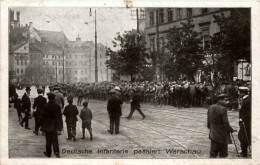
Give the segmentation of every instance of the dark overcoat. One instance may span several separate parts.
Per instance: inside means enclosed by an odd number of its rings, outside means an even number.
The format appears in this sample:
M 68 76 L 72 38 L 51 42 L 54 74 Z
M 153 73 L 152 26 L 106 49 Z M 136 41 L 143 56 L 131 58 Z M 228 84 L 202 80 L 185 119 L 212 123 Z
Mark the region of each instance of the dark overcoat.
M 34 99 L 33 109 L 36 109 L 36 112 L 34 113 L 34 117 L 39 118 L 41 118 L 42 114 L 43 109 L 42 111 L 43 106 L 47 103 L 47 99 L 41 95 L 40 95 Z
M 41 130 L 44 131 L 50 132 L 55 131 L 62 131 L 63 126 L 62 119 L 62 115 L 60 106 L 58 105 L 53 101 L 49 101 L 48 103 L 43 106 L 42 121 L 42 125 Z
M 231 143 L 230 132 L 233 130 L 229 123 L 227 112 L 227 109 L 222 105 L 218 103 L 217 104 L 211 105 L 208 110 L 208 115 L 207 126 L 210 130 L 209 137 L 210 139 L 219 143 L 222 143 L 227 144 Z
M 31 109 L 31 104 L 30 99 L 26 93 L 22 96 L 22 102 L 23 112 L 28 113 L 30 113 Z
M 132 97 L 131 107 L 134 108 L 140 108 L 140 96 L 136 93 L 134 93 Z
M 122 114 L 121 107 L 123 103 L 122 99 L 116 96 L 112 96 L 109 100 L 107 105 L 107 109 L 109 116 L 121 116 Z
M 241 109 L 239 112 L 239 119 L 242 119 L 243 123 L 240 123 L 240 129 L 238 135 L 239 140 L 245 143 L 247 143 L 247 137 L 250 143 L 251 139 L 251 101 L 250 97 L 248 97 L 243 100 L 243 101 Z
M 65 108 L 63 113 L 66 118 L 66 121 L 65 122 L 73 124 L 74 122 L 75 124 L 77 120 L 78 122 L 77 116 L 79 112 L 76 106 L 74 105 L 67 105 Z

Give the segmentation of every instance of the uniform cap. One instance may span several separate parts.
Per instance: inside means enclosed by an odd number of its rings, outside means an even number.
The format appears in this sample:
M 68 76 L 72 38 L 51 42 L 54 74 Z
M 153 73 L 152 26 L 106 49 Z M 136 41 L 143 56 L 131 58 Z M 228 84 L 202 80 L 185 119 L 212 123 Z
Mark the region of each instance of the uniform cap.
M 54 90 L 59 90 L 60 88 L 57 84 L 55 87 L 54 85 Z
M 219 99 L 225 98 L 229 97 L 225 94 L 221 94 L 216 97 Z
M 119 90 L 121 89 L 117 86 L 113 89 L 115 90 Z

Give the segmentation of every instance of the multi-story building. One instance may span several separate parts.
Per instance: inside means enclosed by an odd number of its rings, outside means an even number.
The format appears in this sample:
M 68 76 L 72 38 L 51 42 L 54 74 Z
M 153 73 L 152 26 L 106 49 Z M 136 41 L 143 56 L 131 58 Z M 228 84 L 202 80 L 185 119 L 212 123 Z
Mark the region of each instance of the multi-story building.
M 78 36 L 76 39 L 76 41 L 69 41 L 66 47 L 66 80 L 69 82 L 90 82 L 91 80 L 91 70 L 90 65 L 91 51 L 90 46 L 88 46 L 83 42 L 82 42 L 80 37 Z
M 95 82 L 95 45 L 92 41 L 88 41 L 84 42 L 80 40 L 82 39 L 78 36 L 75 41 L 69 41 L 66 47 L 66 76 L 68 81 L 73 82 Z M 108 70 L 105 64 L 105 63 L 108 58 L 105 54 L 106 50 L 105 46 L 99 43 L 97 45 L 97 57 L 98 77 L 98 81 L 110 81 L 111 79 L 111 75 L 110 70 Z
M 166 35 L 170 28 L 177 27 L 181 27 L 181 23 L 189 19 L 193 20 L 194 27 L 194 31 L 201 32 L 203 39 L 203 48 L 207 48 L 209 45 L 210 36 L 219 31 L 218 26 L 214 23 L 214 19 L 213 15 L 223 13 L 226 17 L 231 15 L 231 9 L 215 8 L 145 8 L 146 18 L 146 25 L 145 29 L 147 46 L 150 50 L 156 50 L 157 48 L 156 44 L 157 40 L 156 33 L 156 13 L 158 13 L 159 37 L 158 39 L 161 46 L 166 40 Z
M 214 33 L 219 32 L 220 29 L 216 23 L 214 23 L 214 15 L 218 15 L 223 14 L 226 18 L 232 15 L 231 9 L 225 8 L 145 8 L 146 18 L 146 24 L 145 28 L 146 40 L 147 45 L 145 46 L 152 51 L 156 51 L 159 44 L 159 50 L 163 56 L 165 50 L 164 45 L 167 41 L 166 36 L 170 28 L 176 27 L 177 28 L 182 26 L 181 23 L 187 21 L 188 19 L 192 19 L 194 27 L 194 31 L 199 32 L 202 36 L 202 46 L 205 52 L 210 46 L 209 44 L 211 35 L 212 37 Z M 196 81 L 200 81 L 201 72 L 199 69 L 196 75 Z M 156 37 L 158 33 L 159 37 Z M 157 28 L 158 25 L 158 30 Z
M 95 44 L 91 41 L 82 42 L 80 37 L 78 36 L 75 41 L 69 41 L 63 32 L 39 30 L 35 29 L 32 22 L 31 22 L 25 26 L 20 25 L 20 12 L 15 12 L 10 9 L 10 16 L 9 25 L 10 29 L 9 34 L 9 75 L 10 81 L 27 81 L 39 83 L 74 82 L 95 82 Z M 98 81 L 111 81 L 111 71 L 107 69 L 105 63 L 108 58 L 105 54 L 106 50 L 105 46 L 99 43 L 97 45 L 97 57 L 98 77 Z
M 37 32 L 41 38 L 41 45 L 43 53 L 43 57 L 42 65 L 44 69 L 44 74 L 46 77 L 46 81 L 49 82 L 55 83 L 56 82 L 65 82 L 65 67 L 66 50 L 65 46 L 68 41 L 68 40 L 64 33 L 62 32 L 51 31 L 37 30 Z M 64 75 L 63 73 L 64 70 Z
M 33 44 L 35 41 L 40 42 L 41 40 L 39 36 L 33 27 L 33 25 L 31 21 L 28 27 L 28 24 L 24 25 L 26 26 L 20 25 L 20 12 L 18 11 L 16 12 L 12 10 L 9 10 L 10 15 L 9 26 L 9 57 L 9 78 L 11 81 L 15 81 L 17 82 L 31 80 L 29 79 L 31 78 L 26 75 L 27 69 L 30 63 L 30 44 Z

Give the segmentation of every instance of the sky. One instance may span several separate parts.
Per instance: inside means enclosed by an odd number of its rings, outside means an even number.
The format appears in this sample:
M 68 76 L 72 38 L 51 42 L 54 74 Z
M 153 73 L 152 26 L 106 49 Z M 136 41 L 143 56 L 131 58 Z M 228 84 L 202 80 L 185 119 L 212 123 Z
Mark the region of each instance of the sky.
M 124 32 L 132 29 L 136 29 L 136 20 L 133 20 L 131 16 L 131 10 L 135 10 L 133 7 L 132 9 L 124 8 L 91 8 L 92 16 L 89 15 L 90 11 L 90 8 L 62 7 L 15 7 L 17 8 L 10 8 L 15 11 L 20 11 L 20 23 L 24 25 L 27 24 L 29 25 L 29 22 L 33 22 L 34 27 L 39 30 L 63 31 L 69 40 L 75 41 L 78 35 L 79 35 L 82 41 L 94 41 L 94 32 L 95 26 L 94 22 L 95 10 L 96 9 L 97 17 L 97 42 L 114 49 L 112 42 L 117 32 L 124 33 Z M 85 22 L 90 22 L 86 25 Z

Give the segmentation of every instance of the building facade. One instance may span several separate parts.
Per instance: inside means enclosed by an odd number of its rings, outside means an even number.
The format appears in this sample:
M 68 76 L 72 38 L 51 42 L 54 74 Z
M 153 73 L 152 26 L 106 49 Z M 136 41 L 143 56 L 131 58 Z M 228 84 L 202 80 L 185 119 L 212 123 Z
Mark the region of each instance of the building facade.
M 214 15 L 223 15 L 226 17 L 230 17 L 232 13 L 231 14 L 231 9 L 225 8 L 145 8 L 146 17 L 145 28 L 146 48 L 152 52 L 158 50 L 158 46 L 162 56 L 167 50 L 163 47 L 167 41 L 166 37 L 168 32 L 170 28 L 176 27 L 177 28 L 182 27 L 181 23 L 186 21 L 191 18 L 192 24 L 194 25 L 193 30 L 201 34 L 202 42 L 202 47 L 205 53 L 207 53 L 207 51 L 210 46 L 210 36 L 219 31 L 220 30 L 218 26 L 214 21 Z M 200 81 L 201 71 L 199 69 L 194 77 L 195 81 Z M 156 37 L 158 33 L 159 37 Z
M 76 41 L 69 41 L 63 32 L 40 30 L 35 29 L 32 22 L 24 26 L 20 24 L 20 12 L 9 10 L 9 77 L 10 81 L 17 82 L 26 81 L 38 83 L 42 83 L 71 82 L 75 83 L 80 82 L 95 82 L 95 45 L 92 40 L 83 42 L 79 36 L 76 39 Z M 105 63 L 108 58 L 106 55 L 106 47 L 98 42 L 97 47 L 97 57 L 98 81 L 111 81 L 111 71 L 107 68 Z

